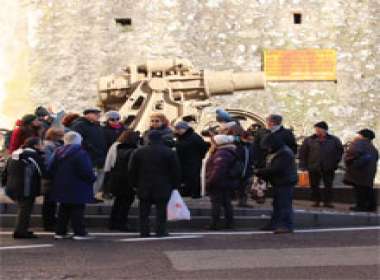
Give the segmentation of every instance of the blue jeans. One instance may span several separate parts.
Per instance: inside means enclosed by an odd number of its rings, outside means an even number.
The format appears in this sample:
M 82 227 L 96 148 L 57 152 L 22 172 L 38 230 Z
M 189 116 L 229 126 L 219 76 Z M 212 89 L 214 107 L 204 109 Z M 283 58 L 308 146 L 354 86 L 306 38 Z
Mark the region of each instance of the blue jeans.
M 283 228 L 290 229 L 288 230 L 293 230 L 293 209 L 292 205 L 293 195 L 293 190 L 294 186 L 273 186 L 273 211 L 271 219 L 271 224 L 274 229 Z

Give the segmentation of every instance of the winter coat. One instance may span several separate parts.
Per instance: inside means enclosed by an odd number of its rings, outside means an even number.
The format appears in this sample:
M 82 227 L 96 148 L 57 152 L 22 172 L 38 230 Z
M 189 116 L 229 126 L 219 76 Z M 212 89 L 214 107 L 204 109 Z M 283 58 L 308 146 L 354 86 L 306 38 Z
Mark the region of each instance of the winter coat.
M 83 140 L 82 144 L 84 148 L 88 153 L 94 166 L 95 167 L 102 168 L 104 164 L 105 159 L 107 150 L 106 149 L 106 143 L 104 135 L 104 132 L 102 128 L 99 124 L 88 121 L 86 118 L 81 117 L 74 121 L 70 128 L 72 130 L 77 132 L 82 135 Z
M 116 161 L 114 165 L 108 173 L 106 173 L 106 185 L 107 183 L 106 189 L 110 191 L 113 195 L 118 196 L 134 196 L 135 193 L 132 186 L 129 181 L 128 172 L 128 164 L 131 156 L 134 150 L 138 147 L 135 145 L 121 143 L 117 145 L 117 152 Z
M 181 166 L 182 175 L 184 179 L 185 178 L 195 176 L 200 176 L 200 171 L 203 159 L 208 149 L 208 144 L 190 127 L 184 134 L 177 136 L 176 149 Z
M 45 174 L 44 162 L 42 153 L 30 148 L 20 149 L 13 152 L 10 158 L 8 159 L 5 172 L 3 175 L 6 186 L 6 194 L 15 200 L 26 198 L 37 197 L 40 193 L 41 183 L 41 179 Z M 27 162 L 27 165 L 24 163 Z
M 93 201 L 93 184 L 96 179 L 89 155 L 80 145 L 66 145 L 57 149 L 51 163 L 48 168 L 50 174 L 53 182 L 53 187 L 51 193 L 51 199 L 54 201 L 64 203 L 83 204 L 88 203 Z
M 106 148 L 107 152 L 111 146 L 118 138 L 124 130 L 125 130 L 123 126 L 121 125 L 117 127 L 111 127 L 111 126 L 107 124 L 103 127 L 104 136 L 105 138 Z
M 140 199 L 145 199 L 168 200 L 173 189 L 179 187 L 181 174 L 179 161 L 175 152 L 173 151 L 162 142 L 152 143 L 148 145 L 141 147 L 134 151 L 129 163 L 128 173 L 128 177 L 132 186 L 137 189 L 137 194 Z
M 284 143 L 284 144 L 288 146 L 294 154 L 294 155 L 297 154 L 297 145 L 295 137 L 293 133 L 290 129 L 287 129 L 282 126 L 277 130 L 271 133 L 273 134 L 280 138 Z
M 323 141 L 317 135 L 313 135 L 305 139 L 302 144 L 299 152 L 300 168 L 305 169 L 312 172 L 315 171 L 333 171 L 337 169 L 338 165 L 341 160 L 343 153 L 343 147 L 341 141 L 336 137 L 332 135 L 327 134 Z
M 358 186 L 373 187 L 374 181 L 375 176 L 377 171 L 377 164 L 379 157 L 378 151 L 373 144 L 369 141 L 364 139 L 365 140 L 357 140 L 352 143 L 349 147 L 345 155 L 344 160 L 346 167 L 346 169 L 343 182 L 348 185 Z
M 155 129 L 161 132 L 161 136 L 164 144 L 171 148 L 175 145 L 173 132 L 171 128 L 169 127 L 163 127 L 159 129 Z M 151 128 L 143 133 L 142 140 L 143 138 L 143 144 L 148 146 L 149 142 L 148 136 L 150 131 L 154 129 Z
M 233 144 L 225 144 L 217 147 L 215 151 L 211 154 L 206 164 L 206 188 L 208 192 L 212 192 L 230 189 L 233 190 L 238 188 L 240 183 L 240 178 L 231 176 L 229 172 L 235 163 L 237 159 L 237 155 L 236 146 Z
M 270 182 L 271 185 L 275 187 L 280 186 L 294 186 L 297 182 L 298 179 L 296 166 L 294 153 L 292 151 L 288 146 L 284 144 L 280 138 L 276 137 L 273 137 L 266 139 L 267 143 L 265 144 L 270 146 L 271 150 L 267 157 L 267 164 L 265 168 L 257 169 L 255 172 L 256 175 L 261 178 Z
M 25 140 L 30 137 L 39 137 L 40 135 L 40 128 L 37 127 L 25 126 L 22 125 L 22 121 L 18 122 L 19 126 L 16 126 L 11 135 L 10 144 L 9 143 L 8 153 L 11 154 L 16 150 L 20 148 L 24 143 Z
M 266 163 L 266 159 L 267 153 L 266 149 L 263 148 L 261 143 L 266 136 L 270 134 L 270 130 L 263 128 L 262 128 L 255 132 L 253 145 L 254 165 L 257 168 L 261 168 L 265 167 Z

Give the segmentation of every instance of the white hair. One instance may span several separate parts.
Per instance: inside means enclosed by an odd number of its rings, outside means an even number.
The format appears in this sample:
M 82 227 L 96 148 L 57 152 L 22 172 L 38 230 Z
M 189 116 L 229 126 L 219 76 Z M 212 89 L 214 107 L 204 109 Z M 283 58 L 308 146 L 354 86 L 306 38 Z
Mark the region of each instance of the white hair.
M 65 133 L 64 138 L 63 136 L 64 144 L 66 145 L 70 145 L 74 144 L 77 145 L 81 145 L 82 141 L 82 137 L 79 133 L 72 131 Z

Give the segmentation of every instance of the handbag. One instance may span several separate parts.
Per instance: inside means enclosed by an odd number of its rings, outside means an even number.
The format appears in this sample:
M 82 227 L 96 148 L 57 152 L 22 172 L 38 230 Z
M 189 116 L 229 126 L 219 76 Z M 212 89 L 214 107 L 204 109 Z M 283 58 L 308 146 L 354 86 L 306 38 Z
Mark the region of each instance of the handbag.
M 301 187 L 306 188 L 310 187 L 310 183 L 309 172 L 307 171 L 299 171 L 298 174 L 298 185 Z

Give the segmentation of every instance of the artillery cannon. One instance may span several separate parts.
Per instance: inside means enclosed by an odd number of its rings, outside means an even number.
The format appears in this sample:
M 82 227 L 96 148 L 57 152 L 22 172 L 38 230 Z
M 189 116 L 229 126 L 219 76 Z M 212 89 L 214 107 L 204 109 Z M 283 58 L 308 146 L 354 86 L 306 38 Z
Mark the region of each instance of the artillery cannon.
M 193 122 L 194 128 L 198 131 L 202 130 L 201 126 L 204 122 L 202 112 L 205 107 L 212 105 L 209 100 L 211 96 L 232 94 L 236 91 L 260 89 L 265 88 L 265 75 L 261 72 L 242 72 L 197 70 L 192 66 L 191 62 L 185 59 L 162 59 L 158 60 L 149 60 L 145 63 L 140 65 L 131 64 L 124 68 L 122 73 L 101 77 L 98 84 L 99 106 L 106 110 L 118 110 L 129 126 L 134 130 L 145 131 L 149 126 L 149 116 L 154 112 L 163 112 L 172 123 L 181 120 Z M 262 124 L 264 120 L 256 114 L 242 110 L 226 108 L 235 117 Z

